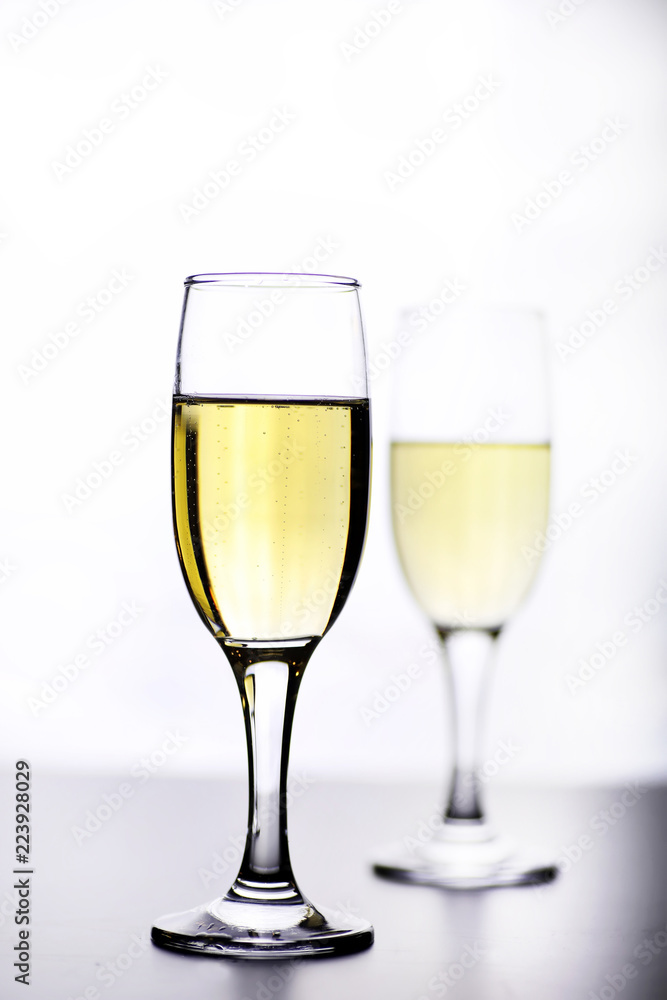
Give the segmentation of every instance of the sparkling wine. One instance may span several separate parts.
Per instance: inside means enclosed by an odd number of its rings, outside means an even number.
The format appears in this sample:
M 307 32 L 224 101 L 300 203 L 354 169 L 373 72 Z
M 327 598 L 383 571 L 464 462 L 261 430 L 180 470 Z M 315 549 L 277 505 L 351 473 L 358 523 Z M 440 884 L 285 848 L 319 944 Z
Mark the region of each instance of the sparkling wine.
M 369 485 L 370 426 L 368 401 L 347 399 L 219 398 L 175 396 L 173 414 L 173 500 L 176 541 L 182 567 L 193 601 L 214 634 L 247 641 L 270 641 L 323 635 L 338 615 L 354 581 L 365 538 Z
M 537 565 L 521 553 L 547 525 L 548 511 L 550 452 L 549 444 L 484 444 L 400 442 L 393 444 L 391 465 L 394 529 L 400 560 L 409 585 L 422 608 L 438 626 L 493 628 L 501 626 L 517 607 L 530 586 Z

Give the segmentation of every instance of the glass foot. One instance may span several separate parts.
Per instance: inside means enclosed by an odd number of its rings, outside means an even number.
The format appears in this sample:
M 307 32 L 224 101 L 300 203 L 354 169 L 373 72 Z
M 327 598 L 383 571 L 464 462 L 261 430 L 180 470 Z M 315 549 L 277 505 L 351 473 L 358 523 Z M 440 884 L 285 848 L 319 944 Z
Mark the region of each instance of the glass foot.
M 207 955 L 254 959 L 300 958 L 348 954 L 366 949 L 373 943 L 374 935 L 372 926 L 364 920 L 331 910 L 317 910 L 306 900 L 287 903 L 270 902 L 264 905 L 224 897 L 205 905 L 160 918 L 152 929 L 152 941 L 161 947 Z
M 456 889 L 471 889 L 513 885 L 546 883 L 553 880 L 559 872 L 556 863 L 528 850 L 518 850 L 511 840 L 497 835 L 486 823 L 456 820 L 444 823 L 436 829 L 431 841 L 416 843 L 413 849 L 405 844 L 396 845 L 381 853 L 373 866 L 375 873 L 394 880 Z

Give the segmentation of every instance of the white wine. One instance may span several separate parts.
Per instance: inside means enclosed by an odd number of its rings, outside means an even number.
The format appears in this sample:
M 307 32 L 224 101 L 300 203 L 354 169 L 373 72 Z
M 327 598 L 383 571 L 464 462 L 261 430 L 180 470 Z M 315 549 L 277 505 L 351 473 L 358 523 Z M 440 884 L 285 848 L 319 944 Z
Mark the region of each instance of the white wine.
M 537 533 L 545 530 L 548 514 L 550 451 L 549 444 L 472 444 L 403 442 L 393 444 L 391 464 L 393 523 L 400 560 L 408 582 L 421 607 L 440 628 L 474 627 L 495 628 L 503 624 L 519 604 L 531 584 L 537 565 L 524 557 L 521 547 L 533 545 Z
M 366 530 L 370 468 L 369 401 L 344 399 L 220 398 L 175 396 L 173 414 L 173 503 L 176 540 L 182 568 L 197 609 L 216 636 L 248 641 L 268 641 L 321 636 L 335 620 L 351 588 L 361 556 Z

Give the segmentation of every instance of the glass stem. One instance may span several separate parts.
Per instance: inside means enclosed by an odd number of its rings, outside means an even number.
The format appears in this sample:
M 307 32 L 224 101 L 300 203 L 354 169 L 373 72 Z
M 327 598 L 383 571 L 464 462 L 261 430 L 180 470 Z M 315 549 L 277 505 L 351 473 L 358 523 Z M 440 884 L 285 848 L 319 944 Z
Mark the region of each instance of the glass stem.
M 222 642 L 238 683 L 243 707 L 248 753 L 249 797 L 248 828 L 245 850 L 238 876 L 227 897 L 278 903 L 304 902 L 293 876 L 289 855 L 287 828 L 287 777 L 290 740 L 296 700 L 304 670 L 319 638 L 297 647 L 278 649 L 255 648 Z
M 444 818 L 446 823 L 459 820 L 485 822 L 477 772 L 481 714 L 492 647 L 500 629 L 491 630 L 471 629 L 439 629 L 438 632 L 444 647 L 451 698 L 454 739 L 454 758 L 452 779 Z

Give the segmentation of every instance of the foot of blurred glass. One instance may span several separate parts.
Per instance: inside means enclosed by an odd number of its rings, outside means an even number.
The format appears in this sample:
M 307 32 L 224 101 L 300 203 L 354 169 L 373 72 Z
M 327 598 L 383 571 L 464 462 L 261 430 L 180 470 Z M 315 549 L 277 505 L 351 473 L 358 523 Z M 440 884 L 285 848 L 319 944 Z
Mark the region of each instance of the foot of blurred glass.
M 203 906 L 160 918 L 152 929 L 152 941 L 160 947 L 213 956 L 272 960 L 287 958 L 323 957 L 360 951 L 370 947 L 373 942 L 374 932 L 370 924 L 349 914 L 326 910 L 317 910 L 306 900 L 288 903 L 272 902 L 262 906 L 224 897 Z
M 555 862 L 529 850 L 517 849 L 511 840 L 498 836 L 485 822 L 471 821 L 448 821 L 438 828 L 429 842 L 416 844 L 413 850 L 403 843 L 384 850 L 372 866 L 376 874 L 399 881 L 457 889 L 469 889 L 528 884 L 537 884 L 552 881 L 559 873 Z

